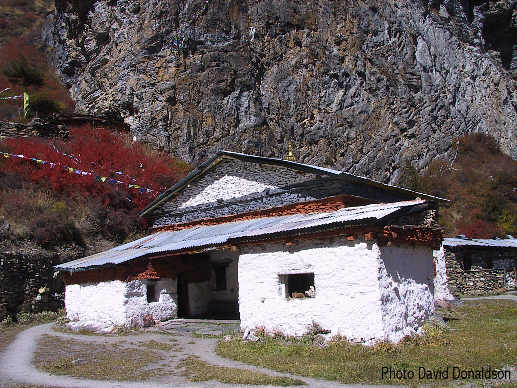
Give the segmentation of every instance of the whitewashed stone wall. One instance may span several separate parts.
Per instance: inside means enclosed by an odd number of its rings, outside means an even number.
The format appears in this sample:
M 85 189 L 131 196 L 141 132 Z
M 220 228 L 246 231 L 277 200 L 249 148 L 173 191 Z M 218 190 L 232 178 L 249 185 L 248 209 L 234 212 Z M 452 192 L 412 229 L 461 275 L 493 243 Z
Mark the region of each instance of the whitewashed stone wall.
M 229 214 L 235 214 L 298 202 L 311 200 L 316 198 L 295 193 L 286 193 L 278 190 L 282 187 L 315 179 L 316 175 L 297 171 L 284 167 L 264 165 L 230 159 L 224 159 L 205 175 L 192 183 L 168 203 L 164 204 L 160 216 L 154 221 L 153 226 L 155 227 L 191 221 L 196 219 L 217 217 Z M 243 204 L 237 203 L 223 208 L 220 204 L 240 198 L 246 199 Z M 273 196 L 253 198 L 268 189 Z
M 155 288 L 155 292 L 158 300 L 155 302 L 147 302 L 147 294 L 146 290 L 148 281 L 141 281 L 137 280 L 126 283 L 125 293 L 126 311 L 126 325 L 133 327 L 140 327 L 144 325 L 144 316 L 151 316 L 156 321 L 161 321 L 177 317 L 177 279 L 161 279 L 149 284 Z
M 297 336 L 305 334 L 314 322 L 335 335 L 341 335 L 353 340 L 361 340 L 367 343 L 377 340 L 388 340 L 397 341 L 404 335 L 416 332 L 427 317 L 433 312 L 432 251 L 426 248 L 415 248 L 381 249 L 375 244 L 363 242 L 350 242 L 343 238 L 303 241 L 288 249 L 279 243 L 261 247 L 251 246 L 241 250 L 238 273 L 240 290 L 239 301 L 242 330 L 263 328 L 268 332 L 280 332 L 284 334 Z M 279 274 L 314 273 L 314 278 L 316 294 L 314 298 L 296 299 L 287 299 L 283 292 L 284 286 L 281 282 Z M 406 271 L 395 263 L 401 259 L 401 265 L 410 263 L 415 254 L 417 263 Z M 394 318 L 394 312 L 401 312 L 403 316 Z
M 154 284 L 158 298 L 157 302 L 147 302 L 146 281 L 139 281 L 123 282 L 117 280 L 97 283 L 77 284 L 67 285 L 65 293 L 65 306 L 68 319 L 72 321 L 72 327 L 81 328 L 97 331 L 111 331 L 115 326 L 138 327 L 143 326 L 144 316 L 152 316 L 155 321 L 170 319 L 177 317 L 177 287 L 175 279 L 161 279 Z
M 65 307 L 68 319 L 79 324 L 82 328 L 96 331 L 126 324 L 125 303 L 126 299 L 125 294 L 126 283 L 119 281 L 107 281 L 109 282 L 78 284 L 67 285 L 65 291 Z
M 451 292 L 449 288 L 446 267 L 446 259 L 444 249 L 442 245 L 440 249 L 433 251 L 436 275 L 434 281 L 434 300 L 453 300 L 455 299 Z
M 400 247 L 392 246 L 380 248 L 379 266 L 378 275 L 381 298 L 381 306 L 384 334 L 389 341 L 397 342 L 407 335 L 411 335 L 419 330 L 427 318 L 434 312 L 434 276 L 432 247 Z

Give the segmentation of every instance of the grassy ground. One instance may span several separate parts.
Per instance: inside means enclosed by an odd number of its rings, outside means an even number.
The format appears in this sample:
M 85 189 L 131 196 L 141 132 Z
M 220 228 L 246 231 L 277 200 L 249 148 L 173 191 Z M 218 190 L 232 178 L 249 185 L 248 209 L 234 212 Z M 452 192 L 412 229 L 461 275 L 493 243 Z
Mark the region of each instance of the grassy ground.
M 431 384 L 448 385 L 454 382 L 452 378 L 453 367 L 478 369 L 482 367 L 501 368 L 512 368 L 512 380 L 517 376 L 517 303 L 509 301 L 471 301 L 458 308 L 454 314 L 456 318 L 448 322 L 450 329 L 446 330 L 431 326 L 427 327 L 427 335 L 410 338 L 397 345 L 382 343 L 369 347 L 350 343 L 343 340 L 334 342 L 324 348 L 313 345 L 310 338 L 295 341 L 291 340 L 266 338 L 262 341 L 254 343 L 244 342 L 237 338 L 229 342 L 219 342 L 216 352 L 221 356 L 284 372 L 347 383 L 396 384 Z M 449 368 L 449 380 L 419 380 L 419 366 L 431 370 Z M 415 375 L 412 380 L 389 379 L 387 374 L 382 378 L 382 367 L 398 370 L 414 371 Z
M 18 315 L 18 322 L 14 322 L 7 320 L 0 322 L 0 353 L 10 344 L 17 334 L 26 329 L 37 324 L 52 322 L 64 316 L 64 311 L 61 310 L 57 312 L 48 312 L 50 311 L 35 314 L 27 313 L 22 313 Z
M 128 339 L 107 339 L 105 343 L 82 341 L 48 335 L 42 337 L 34 357 L 35 366 L 52 374 L 102 380 L 135 381 L 144 381 L 168 378 L 168 376 L 175 376 L 195 382 L 213 380 L 226 383 L 272 385 L 278 386 L 303 385 L 303 381 L 284 377 L 274 377 L 264 374 L 246 370 L 234 368 L 215 366 L 202 361 L 196 357 L 185 353 L 178 340 L 172 337 L 165 341 Z
M 179 368 L 184 368 L 184 375 L 191 381 L 196 382 L 214 380 L 231 384 L 272 385 L 279 386 L 305 385 L 304 381 L 283 377 L 275 377 L 252 371 L 234 368 L 217 366 L 212 365 L 193 357 L 188 357 L 178 364 Z
M 34 362 L 37 367 L 55 375 L 67 375 L 75 377 L 81 377 L 102 380 L 137 381 L 168 374 L 160 368 L 152 368 L 151 365 L 159 364 L 161 357 L 159 353 L 145 349 L 129 347 L 122 344 L 113 343 L 108 345 L 84 342 L 52 336 L 43 336 L 40 341 L 38 350 L 34 356 Z
M 27 328 L 31 326 L 28 325 L 20 326 L 16 325 L 18 326 L 5 326 L 0 328 L 0 352 L 3 352 L 7 347 L 13 340 L 18 333 Z

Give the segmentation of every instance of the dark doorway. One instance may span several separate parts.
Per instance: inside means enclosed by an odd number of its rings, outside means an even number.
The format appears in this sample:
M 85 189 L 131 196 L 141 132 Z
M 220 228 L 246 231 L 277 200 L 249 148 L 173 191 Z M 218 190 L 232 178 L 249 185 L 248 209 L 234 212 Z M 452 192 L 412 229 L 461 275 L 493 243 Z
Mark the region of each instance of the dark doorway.
M 183 275 L 178 275 L 177 281 L 177 285 L 178 307 L 177 314 L 178 318 L 184 318 L 189 316 L 190 311 L 189 306 L 188 286 L 188 282 Z

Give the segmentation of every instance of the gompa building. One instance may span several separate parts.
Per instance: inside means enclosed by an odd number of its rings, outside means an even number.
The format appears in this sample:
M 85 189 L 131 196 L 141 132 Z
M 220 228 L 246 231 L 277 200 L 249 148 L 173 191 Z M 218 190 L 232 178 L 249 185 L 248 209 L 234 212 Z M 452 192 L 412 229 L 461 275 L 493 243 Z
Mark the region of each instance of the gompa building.
M 298 336 L 304 334 L 316 325 L 327 331 L 361 341 L 385 339 L 395 341 L 418 330 L 434 310 L 434 277 L 433 250 L 441 246 L 441 233 L 435 222 L 438 198 L 387 185 L 339 171 L 283 160 L 221 151 L 198 167 L 146 207 L 140 215 L 151 220 L 154 229 L 149 236 L 95 255 L 60 265 L 66 285 L 65 304 L 68 318 L 76 325 L 97 330 L 109 330 L 115 326 L 143 326 L 170 319 L 196 317 L 219 317 L 240 319 L 242 330 L 263 329 L 267 332 Z

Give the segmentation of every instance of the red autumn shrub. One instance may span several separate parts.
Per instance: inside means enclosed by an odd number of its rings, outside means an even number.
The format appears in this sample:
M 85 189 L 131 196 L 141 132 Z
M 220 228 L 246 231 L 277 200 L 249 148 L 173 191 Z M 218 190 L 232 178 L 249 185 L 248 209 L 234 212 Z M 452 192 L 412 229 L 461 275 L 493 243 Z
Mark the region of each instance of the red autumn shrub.
M 113 133 L 103 128 L 94 128 L 87 125 L 71 129 L 70 140 L 63 142 L 21 138 L 3 140 L 2 147 L 7 147 L 11 153 L 38 159 L 45 162 L 39 162 L 13 157 L 6 159 L 9 171 L 19 175 L 30 181 L 48 185 L 57 193 L 63 193 L 73 196 L 79 195 L 85 198 L 95 197 L 100 199 L 106 208 L 130 210 L 143 208 L 161 192 L 178 180 L 183 173 L 167 155 L 149 151 L 141 144 L 128 142 L 127 136 Z M 54 163 L 53 168 L 48 162 Z M 133 189 L 130 185 L 137 185 Z

